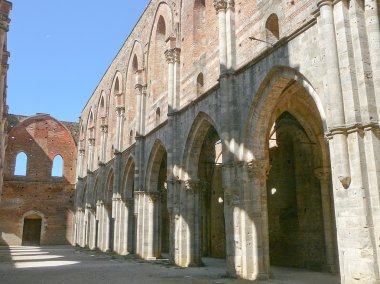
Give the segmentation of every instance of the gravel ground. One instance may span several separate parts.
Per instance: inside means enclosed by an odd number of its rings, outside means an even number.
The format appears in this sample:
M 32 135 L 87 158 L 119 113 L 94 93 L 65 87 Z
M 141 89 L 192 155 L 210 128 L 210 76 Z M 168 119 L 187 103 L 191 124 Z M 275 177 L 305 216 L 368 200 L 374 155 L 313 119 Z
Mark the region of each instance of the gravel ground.
M 39 284 L 78 284 L 88 283 L 95 284 L 106 283 L 119 284 L 123 283 L 131 284 L 152 283 L 156 284 L 187 283 L 207 283 L 222 284 L 233 283 L 240 284 L 253 282 L 228 278 L 225 275 L 225 261 L 216 259 L 204 258 L 205 266 L 198 268 L 180 268 L 169 265 L 168 260 L 143 261 L 130 257 L 124 257 L 65 246 L 57 246 L 53 247 L 0 247 L 0 284 L 24 284 L 28 283 Z M 307 283 L 318 284 L 339 284 L 339 279 L 328 274 L 318 273 L 301 270 L 272 267 L 273 280 L 265 281 L 257 281 L 253 283 L 272 283 L 295 284 Z

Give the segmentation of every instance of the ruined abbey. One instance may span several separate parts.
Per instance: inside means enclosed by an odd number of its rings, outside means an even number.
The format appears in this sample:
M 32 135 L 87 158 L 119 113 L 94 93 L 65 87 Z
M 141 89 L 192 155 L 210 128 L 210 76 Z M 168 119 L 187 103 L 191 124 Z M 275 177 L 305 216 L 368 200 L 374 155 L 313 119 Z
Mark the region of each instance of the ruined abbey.
M 8 144 L 13 145 L 9 137 L 29 126 L 49 121 L 50 129 L 59 129 L 65 138 L 65 161 L 71 161 L 62 180 L 46 180 L 69 190 L 76 183 L 72 217 L 68 240 L 78 246 L 122 255 L 133 254 L 142 259 L 152 260 L 164 257 L 179 267 L 202 266 L 204 257 L 225 258 L 227 275 L 250 280 L 269 279 L 272 265 L 328 272 L 339 275 L 342 284 L 360 283 L 380 284 L 380 0 L 151 0 L 145 11 L 107 70 L 81 113 L 78 138 L 68 125 L 41 114 L 25 120 L 8 132 Z M 14 154 L 5 169 L 12 175 Z M 3 181 L 11 188 L 15 183 L 10 176 Z M 48 167 L 55 154 L 45 161 Z M 70 205 L 69 191 L 64 199 Z

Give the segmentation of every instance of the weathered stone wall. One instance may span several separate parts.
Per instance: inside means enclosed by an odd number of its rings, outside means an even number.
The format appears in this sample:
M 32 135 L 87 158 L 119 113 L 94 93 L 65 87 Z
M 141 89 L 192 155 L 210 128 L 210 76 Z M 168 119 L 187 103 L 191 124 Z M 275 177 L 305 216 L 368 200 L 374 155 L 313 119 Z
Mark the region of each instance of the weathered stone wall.
M 6 127 L 6 116 L 8 112 L 8 107 L 6 103 L 7 93 L 6 83 L 7 79 L 8 63 L 8 59 L 10 54 L 7 49 L 7 33 L 9 30 L 9 25 L 10 21 L 9 17 L 10 11 L 12 8 L 12 3 L 8 1 L 2 0 L 0 2 L 0 13 L 1 17 L 0 26 L 0 60 L 1 64 L 0 73 L 0 194 L 1 194 L 3 185 L 4 166 L 5 150 L 7 142 Z M 0 196 L 0 202 L 1 200 L 1 195 Z
M 78 124 L 66 122 L 62 123 L 45 114 L 40 114 L 30 117 L 9 115 L 9 138 L 6 153 L 6 163 L 2 201 L 0 205 L 0 230 L 1 234 L 0 245 L 21 245 L 23 237 L 24 220 L 30 215 L 38 215 L 42 217 L 41 245 L 71 243 L 72 239 L 74 197 L 76 160 L 76 142 L 72 136 L 77 130 Z M 15 175 L 16 156 L 22 152 L 27 156 L 26 176 Z M 53 160 L 59 154 L 63 160 L 62 177 L 52 177 Z M 72 132 L 67 129 L 64 124 L 68 126 Z
M 212 238 L 216 257 L 226 255 L 228 274 L 248 279 L 268 278 L 271 263 L 285 265 L 286 254 L 293 251 L 290 265 L 339 272 L 343 283 L 377 283 L 379 279 L 380 204 L 378 178 L 379 144 L 378 129 L 380 82 L 380 31 L 378 0 L 353 1 L 234 1 L 230 0 L 154 1 L 149 5 L 104 76 L 82 112 L 78 162 L 78 174 L 75 234 L 75 244 L 106 250 L 112 249 L 121 254 L 134 253 L 145 259 L 160 257 L 162 245 L 162 208 L 159 204 L 159 182 L 167 181 L 167 208 L 169 216 L 169 255 L 172 262 L 184 267 L 202 264 L 204 237 L 210 229 L 225 240 L 225 252 L 216 246 L 224 244 Z M 303 135 L 286 127 L 280 136 L 295 139 L 294 135 L 309 137 L 312 149 L 293 140 L 295 172 L 286 168 L 286 150 L 276 153 L 270 148 L 273 124 L 287 111 L 305 129 Z M 214 129 L 221 142 L 222 160 L 216 166 L 214 180 L 202 180 L 207 167 L 199 172 L 199 165 L 216 157 L 202 149 L 210 129 Z M 278 231 L 277 224 L 280 213 L 297 199 L 298 231 L 290 235 Z M 203 223 L 205 189 L 213 194 L 209 207 L 213 225 L 208 228 Z M 281 185 L 278 195 L 282 200 L 274 202 L 269 194 L 274 184 Z M 167 170 L 165 174 L 159 171 L 163 155 L 167 155 Z M 273 240 L 282 237 L 287 245 L 273 249 Z M 224 215 L 224 237 L 221 232 L 223 226 L 214 225 Z M 156 33 L 167 36 L 165 48 Z M 285 231 L 294 229 L 295 225 L 285 222 Z M 99 111 L 103 95 L 105 103 L 105 112 Z M 217 201 L 222 192 L 223 213 Z M 152 51 L 164 51 L 166 63 L 161 55 Z M 113 176 L 112 190 L 108 183 Z M 131 164 L 135 167 L 132 179 Z M 103 209 L 112 202 L 112 208 Z M 91 221 L 95 215 L 98 223 Z M 279 170 L 276 175 L 271 168 Z

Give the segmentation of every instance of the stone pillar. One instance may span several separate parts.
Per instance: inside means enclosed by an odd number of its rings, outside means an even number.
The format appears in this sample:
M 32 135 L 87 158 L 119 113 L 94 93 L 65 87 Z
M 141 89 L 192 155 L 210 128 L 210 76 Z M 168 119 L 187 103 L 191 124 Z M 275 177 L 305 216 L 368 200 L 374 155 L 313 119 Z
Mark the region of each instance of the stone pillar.
M 85 218 L 84 225 L 84 229 L 85 231 L 84 236 L 85 234 L 84 241 L 84 246 L 86 247 L 90 247 L 90 234 L 91 220 L 90 216 L 91 209 L 92 209 L 90 204 L 86 204 L 85 207 L 84 220 Z
M 219 48 L 220 68 L 220 73 L 223 74 L 227 69 L 227 52 L 226 31 L 226 18 L 227 0 L 214 0 L 214 6 L 217 12 L 218 16 L 219 26 L 218 24 L 219 32 Z
M 115 151 L 122 152 L 122 148 L 123 140 L 122 142 L 123 134 L 123 128 L 124 122 L 125 108 L 122 106 L 117 106 L 116 109 L 116 132 Z
M 330 169 L 326 168 L 315 169 L 315 176 L 319 179 L 320 183 L 321 192 L 322 208 L 323 214 L 324 234 L 326 254 L 326 259 L 327 269 L 332 273 L 336 273 L 336 263 L 337 263 L 335 255 L 336 249 L 335 235 L 334 231 L 333 214 L 332 208 L 331 179 L 331 173 Z
M 227 2 L 226 15 L 226 41 L 227 63 L 227 70 L 233 70 L 235 69 L 236 61 L 236 44 L 235 23 L 235 5 L 234 0 L 228 0 Z
M 380 117 L 380 24 L 379 13 L 378 0 L 365 0 L 365 10 L 366 28 L 370 55 L 372 72 L 375 94 L 378 117 Z
M 184 182 L 184 188 L 186 192 L 186 204 L 187 208 L 186 213 L 187 231 L 187 235 L 186 242 L 187 266 L 202 266 L 202 250 L 201 227 L 201 205 L 200 203 L 202 186 L 199 180 L 188 180 Z
M 121 224 L 121 198 L 119 194 L 116 194 L 112 199 L 112 212 L 113 232 L 113 250 L 118 253 L 120 253 L 120 237 L 119 233 Z
M 136 80 L 137 82 L 135 87 L 137 99 L 137 106 L 136 129 L 136 134 L 135 155 L 136 159 L 135 160 L 135 187 L 138 191 L 142 191 L 143 186 L 144 182 L 144 144 L 145 126 L 145 122 L 146 114 L 145 116 L 146 108 L 146 85 L 143 84 L 144 70 L 138 70 L 136 73 Z
M 96 204 L 96 214 L 95 218 L 96 222 L 95 235 L 95 248 L 101 249 L 101 239 L 100 241 L 101 235 L 102 226 L 101 217 L 101 209 L 103 205 L 103 203 L 102 201 L 98 201 Z
M 177 132 L 177 118 L 176 113 L 179 106 L 179 94 L 178 96 L 180 73 L 179 74 L 180 56 L 180 49 L 176 47 L 176 40 L 174 37 L 170 37 L 167 41 L 168 48 L 165 53 L 167 64 L 168 62 L 168 129 L 167 133 L 168 139 L 171 143 L 168 145 L 167 152 L 167 173 L 168 187 L 167 203 L 170 223 L 170 247 L 169 249 L 170 261 L 175 263 L 176 240 L 175 231 L 175 222 L 174 211 L 179 211 L 174 209 L 173 208 L 175 196 L 179 194 L 179 187 L 175 187 L 178 174 L 178 165 Z
M 347 135 L 345 130 L 346 124 L 345 117 L 344 102 L 339 67 L 338 52 L 337 45 L 334 22 L 333 5 L 333 0 L 324 0 L 318 2 L 318 5 L 320 13 L 318 20 L 320 28 L 321 40 L 323 47 L 323 53 L 325 57 L 326 65 L 326 70 L 324 80 L 327 86 L 325 91 L 329 100 L 330 123 L 329 125 L 331 137 L 330 144 L 332 149 L 331 153 L 335 156 L 333 168 L 333 172 L 340 181 L 343 187 L 347 189 L 350 185 L 351 179 L 347 139 Z
M 77 172 L 77 178 L 83 178 L 84 176 L 83 167 L 84 169 L 84 163 L 85 151 L 83 146 L 84 142 L 82 141 L 80 141 L 79 143 L 78 164 L 77 162 L 78 167 Z
M 100 139 L 100 148 L 99 159 L 99 163 L 100 163 L 104 164 L 106 161 L 106 154 L 107 140 L 108 130 L 108 126 L 104 124 L 103 123 L 100 127 L 101 136 Z
M 249 162 L 240 162 L 236 164 L 235 169 L 231 168 L 236 174 L 237 183 L 241 186 L 236 186 L 226 197 L 226 207 L 230 206 L 233 211 L 233 224 L 239 225 L 236 234 L 235 241 L 237 246 L 236 249 L 235 270 L 238 276 L 244 278 L 252 280 L 259 279 L 268 279 L 270 266 L 269 261 L 269 242 L 267 200 L 267 188 L 266 183 L 269 170 L 269 162 L 266 160 L 253 160 Z M 230 262 L 229 267 L 233 267 Z M 241 255 L 240 260 L 237 256 Z
M 88 153 L 87 170 L 90 172 L 92 172 L 94 167 L 94 157 L 95 139 L 93 138 L 89 138 L 88 141 Z
M 160 196 L 159 192 L 136 191 L 136 199 L 135 203 L 137 203 L 136 209 L 137 213 L 137 237 L 136 244 L 137 242 L 136 254 L 144 259 L 151 260 L 157 259 L 160 255 L 159 246 L 159 227 L 158 229 L 159 222 L 159 210 Z
M 125 208 L 123 224 L 123 229 L 121 235 L 121 236 L 123 240 L 123 250 L 122 254 L 126 255 L 134 252 L 134 247 L 133 249 L 134 241 L 134 232 L 135 228 L 134 219 L 134 199 L 132 198 L 127 198 L 125 201 Z
M 146 245 L 146 259 L 155 259 L 159 258 L 161 253 L 160 248 L 159 240 L 160 242 L 159 229 L 159 212 L 160 196 L 159 192 L 146 192 L 146 199 L 147 205 L 146 209 L 148 214 L 148 219 L 146 220 L 147 224 Z

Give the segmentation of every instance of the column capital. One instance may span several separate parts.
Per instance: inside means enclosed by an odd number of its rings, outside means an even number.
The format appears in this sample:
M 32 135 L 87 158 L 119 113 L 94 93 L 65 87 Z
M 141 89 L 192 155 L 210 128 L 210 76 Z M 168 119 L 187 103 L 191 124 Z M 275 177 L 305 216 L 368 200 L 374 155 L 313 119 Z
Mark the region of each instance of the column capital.
M 108 133 L 108 125 L 101 125 L 100 128 L 100 132 L 103 133 Z
M 317 2 L 317 7 L 320 8 L 323 6 L 327 5 L 332 6 L 334 1 L 332 0 L 320 0 L 318 1 Z
M 125 111 L 125 107 L 123 106 L 118 106 L 115 108 L 116 114 L 116 115 L 120 117 L 124 115 Z
M 233 0 L 227 0 L 227 9 L 234 9 L 235 7 L 235 1 Z
M 166 61 L 168 64 L 173 64 L 180 61 L 180 49 L 178 48 L 171 48 L 173 49 L 168 49 L 165 51 L 165 55 Z
M 225 11 L 227 9 L 228 3 L 230 1 L 226 0 L 214 0 L 214 7 L 217 13 L 219 13 L 221 11 Z
M 95 146 L 95 138 L 89 138 L 88 141 L 88 145 L 91 146 Z

